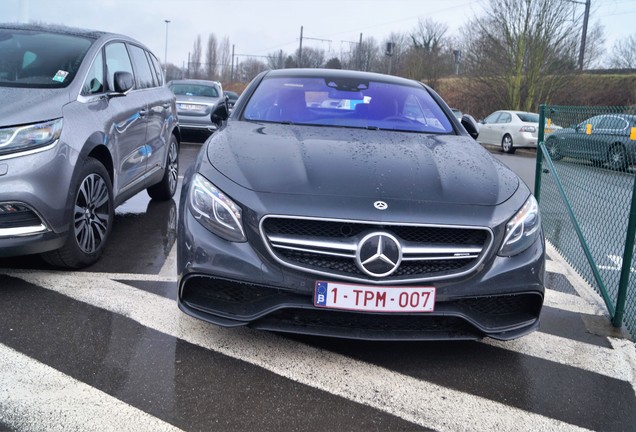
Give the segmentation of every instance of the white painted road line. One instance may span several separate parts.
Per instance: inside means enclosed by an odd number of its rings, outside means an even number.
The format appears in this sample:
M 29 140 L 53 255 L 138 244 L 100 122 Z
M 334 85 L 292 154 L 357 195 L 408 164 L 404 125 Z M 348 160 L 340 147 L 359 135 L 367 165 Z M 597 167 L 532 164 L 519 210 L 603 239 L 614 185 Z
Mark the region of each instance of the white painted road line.
M 478 431 L 505 430 L 582 430 L 575 426 L 487 399 L 446 388 L 337 354 L 307 346 L 269 333 L 242 329 L 225 329 L 213 326 L 187 316 L 176 308 L 174 301 L 97 276 L 77 278 L 58 273 L 43 272 L 23 273 L 6 272 L 11 275 L 86 303 L 129 317 L 145 326 L 197 345 L 255 365 L 298 382 L 375 408 L 420 425 L 440 430 L 465 430 Z M 517 343 L 523 346 L 523 338 Z
M 0 422 L 22 432 L 89 431 L 105 432 L 110 431 L 178 431 L 181 430 L 90 386 L 68 376 L 50 367 L 28 357 L 0 343 L 0 412 Z

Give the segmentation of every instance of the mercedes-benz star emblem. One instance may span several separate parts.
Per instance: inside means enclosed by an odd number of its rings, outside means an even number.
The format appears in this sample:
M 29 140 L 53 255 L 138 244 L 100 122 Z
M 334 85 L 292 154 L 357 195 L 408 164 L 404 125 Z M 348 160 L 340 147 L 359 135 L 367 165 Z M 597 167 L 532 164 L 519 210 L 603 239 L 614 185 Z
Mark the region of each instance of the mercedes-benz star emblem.
M 375 201 L 374 203 L 374 207 L 379 210 L 385 210 L 388 208 L 388 204 L 386 202 L 382 201 Z
M 360 270 L 366 274 L 373 277 L 383 277 L 392 274 L 400 265 L 402 258 L 402 251 L 400 243 L 397 238 L 388 233 L 382 232 L 376 232 L 365 235 L 358 244 L 356 255 L 356 263 Z

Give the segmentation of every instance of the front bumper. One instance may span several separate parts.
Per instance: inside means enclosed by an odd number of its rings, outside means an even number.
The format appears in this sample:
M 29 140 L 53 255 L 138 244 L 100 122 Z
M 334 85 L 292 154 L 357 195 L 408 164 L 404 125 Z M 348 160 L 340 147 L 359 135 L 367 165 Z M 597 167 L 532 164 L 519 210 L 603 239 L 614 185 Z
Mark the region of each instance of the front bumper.
M 484 262 L 477 271 L 459 278 L 415 284 L 436 287 L 436 311 L 427 313 L 385 313 L 351 312 L 314 307 L 313 296 L 315 281 L 329 279 L 282 266 L 261 249 L 252 247 L 250 243 L 231 243 L 217 237 L 201 226 L 187 209 L 180 214 L 178 257 L 180 273 L 178 303 L 181 310 L 190 315 L 215 324 L 228 327 L 243 326 L 266 330 L 356 339 L 387 340 L 479 339 L 485 336 L 505 340 L 519 337 L 537 329 L 543 300 L 544 245 L 541 239 L 523 253 L 511 258 L 499 257 Z
M 212 123 L 210 116 L 210 112 L 207 111 L 203 113 L 199 114 L 195 114 L 188 112 L 179 111 L 178 116 L 180 129 L 195 130 L 200 130 L 215 131 L 218 127 Z

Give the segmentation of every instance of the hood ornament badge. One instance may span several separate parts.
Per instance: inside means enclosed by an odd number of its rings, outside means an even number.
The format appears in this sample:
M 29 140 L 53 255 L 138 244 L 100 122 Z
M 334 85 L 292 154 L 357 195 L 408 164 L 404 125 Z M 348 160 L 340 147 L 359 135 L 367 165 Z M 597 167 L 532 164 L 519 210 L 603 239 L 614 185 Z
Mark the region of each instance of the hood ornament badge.
M 381 210 L 385 210 L 388 208 L 388 204 L 386 202 L 382 201 L 375 201 L 374 204 L 373 204 L 376 209 Z

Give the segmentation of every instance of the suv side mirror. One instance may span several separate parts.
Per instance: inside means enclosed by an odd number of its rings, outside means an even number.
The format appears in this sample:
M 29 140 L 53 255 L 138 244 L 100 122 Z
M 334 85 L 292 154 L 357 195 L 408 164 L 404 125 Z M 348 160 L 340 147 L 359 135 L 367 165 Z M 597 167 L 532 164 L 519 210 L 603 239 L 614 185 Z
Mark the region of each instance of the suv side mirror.
M 210 117 L 212 122 L 213 123 L 220 127 L 223 122 L 229 118 L 229 112 L 227 106 L 227 102 L 223 100 L 223 102 L 216 106 L 212 113 Z
M 479 135 L 479 128 L 478 124 L 473 117 L 467 114 L 462 115 L 461 123 L 462 125 L 471 137 L 476 140 Z
M 134 80 L 133 75 L 129 72 L 119 71 L 114 73 L 114 91 L 118 93 L 125 93 L 134 87 Z

